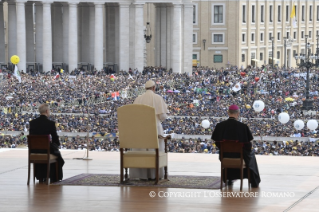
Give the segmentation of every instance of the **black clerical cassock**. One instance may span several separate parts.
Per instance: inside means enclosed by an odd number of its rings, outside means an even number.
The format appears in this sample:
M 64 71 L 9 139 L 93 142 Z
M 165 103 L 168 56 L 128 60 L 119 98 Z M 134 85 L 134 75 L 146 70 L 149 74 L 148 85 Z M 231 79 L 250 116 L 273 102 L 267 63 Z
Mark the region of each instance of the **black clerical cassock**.
M 251 183 L 252 187 L 257 187 L 261 181 L 258 169 L 257 161 L 256 160 L 254 151 L 252 151 L 252 145 L 250 141 L 253 140 L 253 137 L 248 126 L 238 121 L 234 118 L 230 117 L 228 120 L 218 123 L 215 128 L 212 135 L 211 139 L 215 141 L 218 148 L 220 148 L 220 142 L 227 140 L 236 140 L 239 142 L 243 143 L 243 159 L 250 169 L 250 175 Z M 240 179 L 240 169 L 227 169 L 227 176 L 228 180 Z M 224 153 L 224 157 L 233 158 L 239 158 L 239 153 Z M 245 167 L 244 172 L 244 178 L 247 178 L 247 171 Z

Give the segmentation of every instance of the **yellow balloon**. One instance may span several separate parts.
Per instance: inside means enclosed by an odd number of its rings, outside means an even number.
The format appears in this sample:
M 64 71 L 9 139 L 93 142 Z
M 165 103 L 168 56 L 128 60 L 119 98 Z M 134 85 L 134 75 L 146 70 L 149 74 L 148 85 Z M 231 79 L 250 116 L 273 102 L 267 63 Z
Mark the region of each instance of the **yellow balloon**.
M 17 55 L 13 55 L 11 58 L 11 62 L 16 65 L 17 64 L 19 63 L 20 59 Z

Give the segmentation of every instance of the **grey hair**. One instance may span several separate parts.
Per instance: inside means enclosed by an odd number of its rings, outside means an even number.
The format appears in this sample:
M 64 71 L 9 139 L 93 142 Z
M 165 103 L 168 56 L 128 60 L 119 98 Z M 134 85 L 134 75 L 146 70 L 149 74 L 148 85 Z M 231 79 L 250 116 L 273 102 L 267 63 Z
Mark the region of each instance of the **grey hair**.
M 39 112 L 40 114 L 44 114 L 46 111 L 50 109 L 48 104 L 41 104 L 39 107 Z
M 228 110 L 229 114 L 234 114 L 239 113 L 239 110 Z

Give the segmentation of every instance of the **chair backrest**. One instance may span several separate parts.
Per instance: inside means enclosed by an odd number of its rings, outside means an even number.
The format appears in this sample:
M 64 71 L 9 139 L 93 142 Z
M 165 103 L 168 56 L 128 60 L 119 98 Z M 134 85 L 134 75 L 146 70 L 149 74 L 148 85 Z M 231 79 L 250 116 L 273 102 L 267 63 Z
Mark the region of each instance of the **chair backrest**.
M 130 105 L 126 105 L 121 107 L 117 109 L 118 122 L 119 136 L 120 148 L 142 148 L 146 149 L 147 148 L 152 149 L 159 148 L 158 141 L 158 137 L 156 121 L 155 108 L 146 105 L 136 104 L 132 104 Z
M 49 154 L 50 152 L 50 139 L 49 135 L 29 135 L 27 136 L 29 152 L 31 150 L 46 150 Z
M 221 160 L 223 157 L 223 153 L 239 153 L 241 158 L 243 157 L 243 143 L 237 142 L 239 141 L 230 140 L 226 140 L 221 142 L 220 143 L 220 156 Z

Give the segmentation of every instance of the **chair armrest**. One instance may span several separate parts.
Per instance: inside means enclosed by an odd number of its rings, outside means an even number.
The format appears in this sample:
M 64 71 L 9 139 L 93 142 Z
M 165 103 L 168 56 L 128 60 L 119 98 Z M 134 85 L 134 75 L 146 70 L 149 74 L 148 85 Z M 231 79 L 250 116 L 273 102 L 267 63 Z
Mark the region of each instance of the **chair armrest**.
M 165 137 L 161 135 L 158 135 L 159 140 L 160 139 L 164 139 L 165 147 L 165 153 L 167 153 L 167 140 L 171 139 L 171 135 L 168 135 Z

